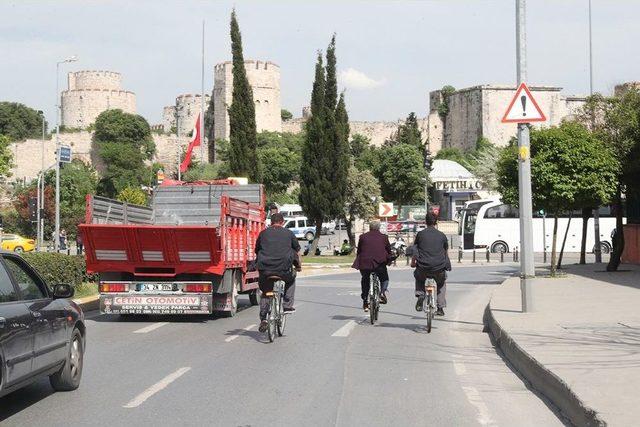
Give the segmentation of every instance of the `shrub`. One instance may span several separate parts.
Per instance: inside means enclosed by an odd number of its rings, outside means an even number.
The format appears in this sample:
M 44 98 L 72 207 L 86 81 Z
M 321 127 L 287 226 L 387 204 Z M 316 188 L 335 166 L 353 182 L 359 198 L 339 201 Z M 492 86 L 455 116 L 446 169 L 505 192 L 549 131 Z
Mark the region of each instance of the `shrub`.
M 86 264 L 83 256 L 68 255 L 57 253 L 35 252 L 22 254 L 23 256 L 40 274 L 50 286 L 60 283 L 70 284 L 75 288 L 81 287 L 83 283 L 97 281 L 96 275 L 88 275 L 86 271 Z

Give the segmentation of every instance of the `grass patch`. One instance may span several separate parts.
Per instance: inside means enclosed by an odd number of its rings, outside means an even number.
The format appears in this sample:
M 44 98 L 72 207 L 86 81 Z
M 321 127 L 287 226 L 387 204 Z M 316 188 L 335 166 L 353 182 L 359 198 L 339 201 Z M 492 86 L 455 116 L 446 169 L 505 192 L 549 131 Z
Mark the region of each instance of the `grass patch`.
M 321 256 L 306 256 L 302 257 L 303 267 L 305 263 L 306 264 L 347 264 L 351 265 L 355 259 L 355 255 L 340 256 L 328 255 L 324 256 L 320 255 Z
M 85 282 L 75 287 L 75 291 L 74 298 L 79 298 L 91 296 L 98 295 L 98 284 L 91 282 Z

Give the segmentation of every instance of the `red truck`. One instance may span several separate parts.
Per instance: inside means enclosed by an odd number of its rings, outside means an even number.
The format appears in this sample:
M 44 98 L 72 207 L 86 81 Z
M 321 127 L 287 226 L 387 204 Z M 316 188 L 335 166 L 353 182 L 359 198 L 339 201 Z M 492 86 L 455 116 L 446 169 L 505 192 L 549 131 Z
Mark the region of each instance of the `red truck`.
M 100 309 L 102 313 L 126 315 L 135 314 L 208 314 L 216 311 L 231 318 L 237 311 L 239 294 L 248 294 L 251 304 L 258 304 L 258 273 L 247 268 L 255 258 L 255 244 L 258 236 L 265 226 L 265 198 L 262 184 L 239 185 L 234 179 L 194 183 L 166 182 L 154 190 L 151 208 L 124 203 L 96 196 L 87 196 L 85 223 L 79 226 L 85 244 L 87 272 L 99 274 Z

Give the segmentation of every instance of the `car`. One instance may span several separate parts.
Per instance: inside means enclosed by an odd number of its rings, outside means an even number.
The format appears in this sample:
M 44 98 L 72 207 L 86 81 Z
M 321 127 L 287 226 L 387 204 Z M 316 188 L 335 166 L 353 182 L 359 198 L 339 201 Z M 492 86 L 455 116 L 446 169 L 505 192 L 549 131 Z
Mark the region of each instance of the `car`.
M 16 234 L 2 234 L 1 241 L 2 239 L 2 250 L 11 251 L 19 253 L 33 251 L 35 248 L 35 241 L 32 239 L 26 238 Z
M 313 240 L 315 236 L 316 229 L 313 223 L 305 217 L 300 216 L 298 217 L 285 218 L 284 227 L 291 230 L 293 232 L 297 239 L 303 239 L 309 241 Z
M 86 335 L 84 315 L 80 307 L 71 300 L 75 291 L 72 286 L 65 284 L 56 284 L 51 290 L 42 278 L 25 260 L 15 253 L 1 251 L 0 256 L 0 397 L 25 386 L 48 375 L 51 386 L 57 391 L 68 391 L 77 389 L 81 381 Z

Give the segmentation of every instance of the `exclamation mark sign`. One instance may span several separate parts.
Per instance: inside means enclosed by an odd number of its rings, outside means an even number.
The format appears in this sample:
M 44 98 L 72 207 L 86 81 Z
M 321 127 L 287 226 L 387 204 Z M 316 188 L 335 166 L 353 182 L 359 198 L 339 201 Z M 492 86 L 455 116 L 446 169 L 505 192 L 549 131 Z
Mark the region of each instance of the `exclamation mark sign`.
M 521 111 L 523 111 L 522 115 L 525 116 L 526 116 L 526 105 L 527 97 L 523 95 L 520 99 L 522 104 L 523 110 Z

